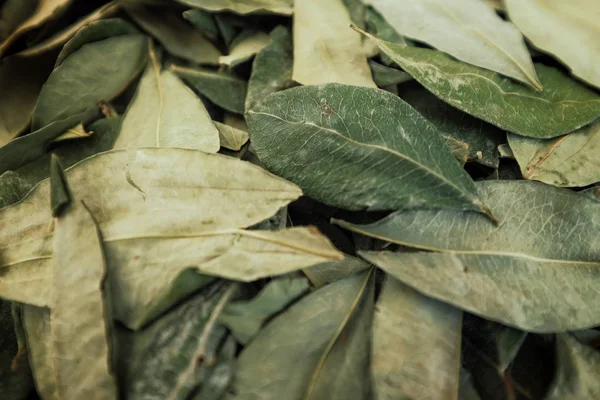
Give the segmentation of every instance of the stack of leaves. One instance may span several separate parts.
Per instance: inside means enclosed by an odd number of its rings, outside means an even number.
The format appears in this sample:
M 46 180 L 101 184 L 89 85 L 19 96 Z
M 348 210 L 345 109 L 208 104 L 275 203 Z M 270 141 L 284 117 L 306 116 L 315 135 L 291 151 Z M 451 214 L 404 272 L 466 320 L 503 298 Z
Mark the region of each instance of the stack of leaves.
M 600 398 L 600 135 L 599 2 L 591 0 L 369 0 L 233 0 L 0 0 L 0 399 L 327 400 L 414 399 L 551 400 Z

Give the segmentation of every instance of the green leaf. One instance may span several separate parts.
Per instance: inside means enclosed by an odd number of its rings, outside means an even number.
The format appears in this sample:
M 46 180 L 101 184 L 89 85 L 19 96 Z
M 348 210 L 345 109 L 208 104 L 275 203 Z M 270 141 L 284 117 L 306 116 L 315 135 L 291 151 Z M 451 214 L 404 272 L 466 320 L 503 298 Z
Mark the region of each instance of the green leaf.
M 228 55 L 219 57 L 219 64 L 225 65 L 228 67 L 234 67 L 248 60 L 253 57 L 265 47 L 269 42 L 269 35 L 263 32 L 257 31 L 246 31 L 239 34 L 230 45 L 230 50 Z
M 357 225 L 336 221 L 342 226 L 363 234 L 403 245 L 442 253 L 388 254 L 376 262 L 370 255 L 369 260 L 404 282 L 433 297 L 438 298 L 482 316 L 525 330 L 540 332 L 581 329 L 599 324 L 600 316 L 590 304 L 595 298 L 592 282 L 600 277 L 598 273 L 600 243 L 596 234 L 600 225 L 600 203 L 594 200 L 570 191 L 534 182 L 520 181 L 484 181 L 477 184 L 481 196 L 501 222 L 499 227 L 494 226 L 483 216 L 470 212 L 431 211 L 397 212 L 373 224 Z
M 126 9 L 133 20 L 153 36 L 172 54 L 195 63 L 204 64 L 217 64 L 219 56 L 221 55 L 219 50 L 199 32 L 178 14 L 163 8 L 149 8 L 138 6 L 126 7 Z
M 537 48 L 555 56 L 572 70 L 572 73 L 581 79 L 595 86 L 600 88 L 600 72 L 592 66 L 600 62 L 600 51 L 590 38 L 600 35 L 600 28 L 596 23 L 595 18 L 600 12 L 600 5 L 593 0 L 579 0 L 573 3 L 556 1 L 548 2 L 540 2 L 536 0 L 507 0 L 505 4 L 510 18 L 533 44 Z
M 461 400 L 481 400 L 481 398 L 477 392 L 473 384 L 471 375 L 465 369 L 461 367 L 459 375 L 459 387 L 458 398 Z
M 145 36 L 136 34 L 113 37 L 85 45 L 65 59 L 61 65 L 54 70 L 42 88 L 33 113 L 32 129 L 38 129 L 44 127 L 53 122 L 70 117 L 77 114 L 97 109 L 99 101 L 108 101 L 114 98 L 122 92 L 140 72 L 145 62 L 148 40 Z
M 368 87 L 375 87 L 368 64 L 360 35 L 348 28 L 352 22 L 349 13 L 342 0 L 303 0 L 294 2 L 293 47 L 293 80 L 304 85 L 317 85 L 331 82 Z
M 600 384 L 597 377 L 600 373 L 600 353 L 595 349 L 581 343 L 575 337 L 568 333 L 564 333 L 556 335 L 557 353 L 557 365 L 554 380 L 544 400 L 581 399 L 591 399 L 600 395 Z
M 375 309 L 372 344 L 371 367 L 375 395 L 375 399 L 457 399 L 460 360 L 462 311 L 424 296 L 391 277 L 387 277 Z
M 383 87 L 392 85 L 396 85 L 413 79 L 410 75 L 403 71 L 393 68 L 385 66 L 371 60 L 369 60 L 369 64 L 374 80 L 378 87 Z
M 232 112 L 242 114 L 244 113 L 244 104 L 246 96 L 247 82 L 230 74 L 212 71 L 207 69 L 189 68 L 172 65 L 169 69 L 180 77 L 197 92 L 206 97 L 212 102 L 221 107 Z
M 215 121 L 213 121 L 214 126 L 217 128 L 219 136 L 220 145 L 230 150 L 239 151 L 245 143 L 247 143 L 249 139 L 249 135 L 246 131 Z
M 65 178 L 63 169 L 57 156 L 56 155 L 52 155 L 50 163 L 50 178 L 51 194 L 50 192 L 52 215 L 54 217 L 59 217 L 67 206 L 72 202 L 72 196 L 68 184 Z
M 5 145 L 25 130 L 31 121 L 31 117 L 37 98 L 44 83 L 52 70 L 53 54 L 46 54 L 32 58 L 14 56 L 4 59 L 0 65 L 0 91 L 6 100 L 0 103 L 0 147 Z
M 272 93 L 287 89 L 295 85 L 292 79 L 293 61 L 293 54 L 292 37 L 288 30 L 283 26 L 278 26 L 270 34 L 271 40 L 256 56 L 252 66 L 252 72 L 248 84 L 247 95 L 245 101 L 245 111 L 247 112 L 255 107 L 265 98 Z
M 212 14 L 206 11 L 199 9 L 191 9 L 182 13 L 184 19 L 185 19 L 195 26 L 195 28 L 205 36 L 211 39 L 217 39 L 220 33 Z
M 229 373 L 226 381 L 221 383 L 221 392 L 225 391 L 226 385 L 232 374 L 231 362 L 235 351 L 235 347 L 224 328 L 218 324 L 218 319 L 236 291 L 236 285 L 230 283 L 216 291 L 203 292 L 170 312 L 145 330 L 134 334 L 133 341 L 132 361 L 128 371 L 128 375 L 124 381 L 128 400 L 143 399 L 159 396 L 164 399 L 183 400 L 188 399 L 195 391 L 203 389 L 224 367 Z
M 238 14 L 261 13 L 269 13 L 287 15 L 292 15 L 293 0 L 246 0 L 242 1 L 238 0 L 176 0 L 179 2 L 191 6 L 214 12 L 230 11 Z
M 137 91 L 124 116 L 120 134 L 115 143 L 114 148 L 161 147 L 177 147 L 201 150 L 210 153 L 219 151 L 219 134 L 201 100 L 172 72 L 168 70 L 162 71 L 154 50 L 150 48 L 149 62 L 145 72 L 140 81 Z
M 600 160 L 598 156 L 600 149 L 600 121 L 596 121 L 591 124 L 565 136 L 544 140 L 539 140 L 508 134 L 508 140 L 514 155 L 518 162 L 524 178 L 536 180 L 557 186 L 585 186 L 600 181 Z
M 116 381 L 110 370 L 110 339 L 108 335 L 110 320 L 102 296 L 102 289 L 106 274 L 100 234 L 91 214 L 83 203 L 74 201 L 56 221 L 54 244 L 53 299 L 50 317 L 50 335 L 43 340 L 49 340 L 54 351 L 52 359 L 56 381 L 56 394 L 58 398 L 72 398 L 80 396 L 102 399 L 114 399 L 117 394 Z
M 345 255 L 343 260 L 315 265 L 309 268 L 303 269 L 303 272 L 311 282 L 312 286 L 319 288 L 326 285 L 363 271 L 371 266 L 360 259 L 351 256 Z
M 264 399 L 366 399 L 370 398 L 370 390 L 368 366 L 369 350 L 365 344 L 368 339 L 374 300 L 374 280 L 370 271 L 335 282 L 309 294 L 267 325 L 260 333 L 242 352 L 238 358 L 231 399 L 259 398 Z
M 0 172 L 4 172 L 8 170 L 16 170 L 22 167 L 28 163 L 37 159 L 45 154 L 49 145 L 66 131 L 82 122 L 85 122 L 97 113 L 93 108 L 88 111 L 70 116 L 62 120 L 55 121 L 34 132 L 11 141 L 4 146 L 0 147 Z
M 506 143 L 506 133 L 502 130 L 477 118 L 470 116 L 440 100 L 436 96 L 429 92 L 416 82 L 409 82 L 399 86 L 398 92 L 400 97 L 407 102 L 439 129 L 446 136 L 468 144 L 467 161 L 474 162 L 486 166 L 497 169 L 499 164 L 499 157 L 498 146 L 502 143 Z
M 307 280 L 303 278 L 282 277 L 271 281 L 251 300 L 237 301 L 230 303 L 219 318 L 219 322 L 225 325 L 230 330 L 237 341 L 244 345 L 248 344 L 258 333 L 265 321 L 273 315 L 284 309 L 289 304 L 305 293 L 309 287 Z
M 111 18 L 98 21 L 94 21 L 83 27 L 63 46 L 56 60 L 55 67 L 57 67 L 71 54 L 78 50 L 84 45 L 116 36 L 126 35 L 140 33 L 137 29 L 129 23 L 119 18 Z
M 275 173 L 300 185 L 308 196 L 330 205 L 351 210 L 384 210 L 417 207 L 467 209 L 487 212 L 485 206 L 479 199 L 472 180 L 454 159 L 436 128 L 399 98 L 383 90 L 335 84 L 293 88 L 270 96 L 247 115 L 253 147 L 263 163 Z
M 580 194 L 584 195 L 590 198 L 600 201 L 600 186 L 596 186 L 589 188 L 580 192 Z
M 363 32 L 369 37 L 393 60 L 427 89 L 444 101 L 465 112 L 499 127 L 523 136 L 538 138 L 549 138 L 568 133 L 592 122 L 600 116 L 600 96 L 595 92 L 569 78 L 557 69 L 538 64 L 534 67 L 544 90 L 540 92 L 513 81 L 504 78 L 499 74 L 458 61 L 436 50 L 414 47 L 383 41 Z
M 373 0 L 372 4 L 400 34 L 415 40 L 424 42 L 464 62 L 494 71 L 525 83 L 538 90 L 543 89 L 536 76 L 532 61 L 521 34 L 514 25 L 501 19 L 494 11 L 480 0 L 454 0 L 450 2 L 441 0 L 430 0 L 426 2 L 418 0 Z
M 17 173 L 11 171 L 7 171 L 0 176 L 0 209 L 17 202 L 26 195 L 33 186 L 30 184 Z

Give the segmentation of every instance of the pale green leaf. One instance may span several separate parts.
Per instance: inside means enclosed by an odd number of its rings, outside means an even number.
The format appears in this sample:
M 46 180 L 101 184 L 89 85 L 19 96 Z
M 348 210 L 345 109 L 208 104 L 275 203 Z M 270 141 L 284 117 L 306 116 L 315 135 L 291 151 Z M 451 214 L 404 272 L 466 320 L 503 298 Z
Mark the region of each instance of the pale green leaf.
M 374 82 L 376 83 L 378 87 L 384 87 L 392 85 L 396 85 L 414 79 L 410 75 L 405 72 L 395 68 L 385 66 L 371 60 L 369 60 L 369 64 L 373 77 Z
M 37 57 L 29 58 L 14 56 L 4 59 L 0 65 L 0 91 L 4 100 L 0 104 L 0 148 L 23 132 L 30 123 L 32 114 L 37 98 L 44 83 L 52 70 L 53 54 L 45 54 Z
M 411 399 L 457 399 L 460 358 L 462 311 L 424 296 L 393 278 L 388 276 L 385 282 L 375 309 L 372 343 L 371 368 L 375 396 L 376 400 Z
M 50 317 L 50 334 L 41 340 L 50 341 L 53 353 L 51 360 L 56 381 L 56 397 L 60 399 L 75 398 L 79 397 L 112 400 L 116 398 L 118 389 L 115 378 L 112 374 L 110 365 L 111 355 L 109 331 L 110 317 L 103 299 L 102 289 L 106 274 L 100 234 L 92 216 L 82 202 L 74 200 L 60 217 L 55 220 L 53 284 L 53 299 Z
M 369 264 L 356 257 L 345 255 L 343 260 L 315 265 L 309 268 L 303 269 L 303 273 L 307 276 L 313 286 L 318 288 L 363 271 L 369 268 Z
M 235 292 L 236 286 L 230 283 L 217 289 L 202 293 L 173 310 L 143 331 L 134 334 L 132 339 L 133 343 L 132 358 L 125 381 L 127 398 L 132 400 L 154 398 L 177 400 L 189 399 L 194 392 L 205 389 L 212 377 L 220 373 L 222 368 L 227 368 L 230 380 L 232 372 L 231 362 L 235 351 L 235 346 L 231 341 L 226 330 L 218 323 L 218 319 Z M 222 392 L 226 387 L 227 379 L 221 387 Z
M 197 30 L 210 39 L 214 39 L 218 38 L 220 33 L 212 14 L 206 11 L 199 9 L 194 8 L 186 11 L 182 13 L 184 19 L 188 20 L 192 24 L 194 25 Z
M 293 80 L 304 85 L 315 85 L 333 82 L 358 86 L 375 87 L 367 61 L 367 56 L 363 46 L 361 36 L 349 28 L 351 21 L 349 13 L 342 0 L 301 0 L 294 3 L 293 46 Z
M 287 89 L 295 85 L 292 79 L 293 61 L 293 55 L 292 38 L 287 28 L 278 25 L 270 34 L 271 39 L 269 43 L 257 54 L 252 66 L 252 72 L 248 84 L 247 94 L 245 102 L 245 110 L 246 112 L 253 108 L 271 93 Z
M 600 60 L 600 48 L 595 38 L 600 34 L 600 27 L 596 21 L 600 13 L 600 3 L 594 0 L 572 0 L 567 2 L 559 0 L 504 0 L 510 18 L 533 44 L 536 47 L 555 56 L 571 69 L 572 73 L 583 80 L 595 86 L 600 88 L 600 73 L 596 67 Z
M 118 18 L 103 19 L 105 20 L 94 21 L 83 27 L 63 46 L 56 60 L 55 66 L 59 66 L 68 56 L 81 48 L 85 44 L 106 39 L 115 36 L 125 35 L 139 33 L 137 29 L 129 23 L 122 19 Z
M 181 66 L 171 65 L 170 70 L 180 77 L 197 92 L 207 98 L 218 106 L 235 113 L 243 114 L 247 87 L 247 82 L 230 74 L 213 71 L 205 69 L 180 67 Z
M 287 399 L 291 400 L 314 399 L 369 399 L 370 391 L 368 375 L 369 348 L 365 344 L 369 335 L 373 305 L 374 280 L 370 271 L 330 284 L 306 296 L 268 324 L 252 342 L 243 350 L 238 359 L 232 388 L 233 394 L 227 399 Z
M 128 14 L 132 17 L 134 21 L 156 38 L 170 53 L 174 55 L 196 63 L 205 64 L 217 64 L 219 56 L 221 55 L 219 50 L 180 15 L 165 9 L 156 8 L 152 9 L 139 6 L 127 7 Z
M 218 130 L 220 145 L 230 150 L 239 151 L 246 142 L 248 142 L 249 136 L 247 132 L 229 125 L 215 121 L 213 121 L 214 125 Z
M 472 180 L 455 160 L 436 128 L 399 98 L 382 90 L 334 84 L 293 88 L 271 95 L 256 108 L 248 112 L 247 116 L 253 148 L 263 164 L 275 173 L 298 184 L 310 196 L 329 205 L 352 210 L 387 210 L 416 207 L 468 209 L 486 212 L 486 207 L 479 199 Z
M 399 86 L 398 93 L 401 98 L 406 101 L 440 130 L 444 135 L 468 144 L 467 161 L 474 162 L 486 166 L 497 169 L 499 164 L 498 146 L 502 143 L 506 143 L 506 132 L 477 118 L 471 116 L 443 102 L 416 82 L 409 82 Z
M 265 47 L 269 42 L 269 35 L 263 32 L 250 31 L 248 32 L 243 32 L 231 43 L 229 54 L 224 56 L 219 56 L 219 63 L 229 67 L 233 67 L 246 61 L 253 57 Z
M 97 109 L 99 101 L 109 101 L 121 93 L 141 71 L 145 63 L 148 40 L 145 36 L 136 34 L 113 37 L 85 45 L 65 59 L 61 65 L 54 70 L 42 88 L 33 113 L 32 129 L 39 129 L 53 122 L 70 117 L 77 114 Z
M 584 195 L 596 200 L 600 200 L 600 186 L 596 186 L 589 188 L 580 192 L 580 194 Z
M 380 40 L 366 33 L 386 54 L 427 89 L 444 101 L 465 112 L 499 127 L 523 136 L 539 138 L 550 138 L 571 132 L 592 122 L 600 116 L 600 96 L 595 92 L 565 75 L 557 69 L 538 64 L 535 67 L 540 83 L 545 88 L 540 92 L 488 70 L 477 67 L 455 60 L 441 52 L 431 49 L 408 46 Z
M 293 0 L 178 0 L 180 3 L 214 12 L 218 12 L 229 11 L 240 14 L 259 13 L 270 13 L 286 15 L 291 15 L 293 8 Z
M 557 353 L 556 372 L 552 383 L 544 400 L 562 400 L 566 399 L 581 400 L 598 398 L 600 395 L 600 382 L 597 378 L 600 373 L 600 354 L 598 350 L 581 343 L 575 337 L 568 333 L 556 335 Z
M 7 171 L 0 176 L 0 209 L 18 201 L 27 194 L 33 186 L 31 185 L 17 173 L 11 171 Z
M 122 122 L 121 131 L 114 145 L 115 149 L 124 148 L 153 147 L 176 147 L 194 149 L 212 153 L 219 151 L 219 132 L 213 123 L 201 100 L 172 72 L 168 70 L 161 71 L 161 67 L 151 47 L 148 66 L 138 85 L 137 91 L 126 112 Z
M 248 344 L 258 333 L 266 320 L 283 309 L 289 304 L 305 293 L 308 289 L 309 285 L 306 278 L 283 277 L 269 281 L 262 290 L 253 299 L 235 301 L 229 304 L 219 318 L 219 322 L 225 325 L 230 330 L 237 341 L 244 345 Z
M 491 70 L 528 84 L 538 90 L 542 89 L 535 72 L 531 58 L 520 32 L 512 23 L 502 20 L 490 7 L 480 0 L 372 0 L 373 5 L 399 33 L 412 39 L 424 42 L 462 61 Z
M 600 125 L 600 120 L 569 134 L 552 139 L 540 140 L 509 134 L 508 140 L 513 153 L 519 164 L 524 178 L 536 180 L 558 186 L 585 186 L 600 181 Z

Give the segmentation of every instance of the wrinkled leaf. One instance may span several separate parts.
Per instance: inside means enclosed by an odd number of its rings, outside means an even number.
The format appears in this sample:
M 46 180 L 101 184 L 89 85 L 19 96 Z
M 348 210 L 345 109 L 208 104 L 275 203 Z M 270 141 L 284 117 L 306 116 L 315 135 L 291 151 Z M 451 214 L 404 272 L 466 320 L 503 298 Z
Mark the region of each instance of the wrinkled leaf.
M 538 90 L 543 89 L 536 76 L 532 61 L 520 32 L 512 23 L 502 20 L 493 10 L 480 0 L 372 0 L 373 5 L 399 33 L 405 36 L 428 44 L 462 61 L 497 72 L 530 85 Z
M 150 49 L 150 60 L 145 72 L 140 81 L 137 91 L 124 116 L 120 134 L 115 143 L 114 148 L 162 147 L 175 147 L 195 149 L 207 152 L 217 152 L 219 148 L 219 134 L 201 100 L 172 72 L 168 70 L 161 71 L 161 67 L 153 50 Z
M 18 174 L 12 171 L 7 171 L 0 176 L 0 208 L 3 208 L 20 200 L 33 187 L 29 183 Z
M 246 131 L 239 129 L 233 127 L 213 120 L 214 125 L 218 130 L 220 145 L 226 148 L 231 150 L 236 151 L 240 150 L 244 144 L 248 141 L 249 137 L 248 133 Z
M 220 52 L 213 44 L 201 35 L 198 31 L 179 15 L 163 9 L 152 9 L 140 7 L 128 7 L 127 11 L 134 21 L 156 38 L 170 53 L 177 56 L 196 63 L 205 64 L 217 64 Z
M 557 348 L 557 367 L 555 377 L 547 395 L 544 399 L 549 400 L 578 399 L 592 399 L 600 396 L 600 383 L 597 378 L 600 373 L 600 353 L 595 349 L 583 344 L 570 334 L 564 333 L 556 336 Z
M 238 301 L 230 303 L 219 318 L 219 322 L 225 325 L 232 333 L 235 338 L 242 344 L 246 345 L 257 335 L 265 321 L 273 315 L 280 311 L 307 291 L 309 287 L 306 278 L 297 278 L 283 277 L 270 281 L 252 300 Z
M 270 94 L 289 88 L 295 85 L 292 79 L 293 63 L 293 56 L 292 37 L 288 30 L 283 26 L 279 26 L 270 33 L 271 41 L 257 54 L 252 67 L 252 72 L 248 84 L 247 94 L 245 102 L 245 111 L 247 112 L 252 109 Z
M 176 0 L 182 3 L 194 7 L 196 7 L 210 11 L 216 12 L 231 11 L 238 14 L 261 13 L 271 13 L 287 15 L 291 15 L 293 7 L 293 0 Z
M 369 348 L 365 344 L 369 335 L 373 303 L 373 272 L 366 272 L 330 284 L 306 296 L 268 324 L 239 356 L 233 383 L 231 399 L 248 399 L 252 398 L 275 399 L 368 399 L 370 392 L 368 373 Z
M 371 367 L 375 395 L 374 399 L 457 399 L 461 340 L 461 326 L 462 314 L 460 310 L 424 296 L 391 277 L 387 277 L 375 309 L 372 344 Z
M 26 32 L 31 30 L 39 26 L 60 14 L 69 4 L 72 0 L 38 0 L 36 9 L 27 19 L 20 24 L 18 28 L 11 33 L 4 41 L 0 43 L 0 56 L 8 49 L 11 44 Z
M 115 399 L 117 394 L 116 380 L 111 372 L 110 357 L 109 317 L 102 296 L 102 288 L 106 274 L 100 234 L 92 217 L 84 204 L 75 200 L 56 221 L 54 244 L 53 301 L 50 316 L 50 335 L 42 340 L 50 340 L 53 351 L 52 363 L 56 382 L 56 397 L 60 399 L 65 398 L 86 397 L 98 399 Z
M 600 29 L 596 20 L 600 12 L 600 4 L 593 0 L 577 0 L 566 2 L 558 0 L 504 0 L 510 18 L 536 47 L 555 56 L 572 70 L 573 74 L 585 81 L 600 88 L 600 73 L 595 66 L 600 62 L 600 50 L 594 38 L 600 34 Z
M 129 23 L 119 18 L 111 18 L 98 21 L 94 21 L 83 27 L 63 46 L 56 60 L 55 66 L 58 66 L 71 54 L 80 49 L 83 45 L 116 36 L 126 35 L 138 33 L 137 29 Z
M 29 125 L 34 107 L 42 86 L 52 70 L 53 54 L 46 54 L 35 58 L 26 58 L 14 56 L 2 60 L 0 66 L 0 91 L 4 100 L 0 104 L 0 148 L 17 136 Z
M 506 141 L 506 135 L 504 131 L 477 118 L 471 116 L 443 102 L 416 82 L 411 82 L 399 86 L 398 95 L 407 102 L 426 118 L 448 137 L 453 138 L 461 142 L 468 144 L 467 161 L 474 162 L 493 168 L 498 168 L 499 162 L 498 146 Z
M 304 85 L 315 85 L 333 82 L 358 86 L 375 87 L 366 58 L 361 36 L 349 28 L 351 21 L 349 13 L 342 0 L 301 0 L 294 3 L 293 43 L 293 80 Z
M 310 196 L 329 205 L 354 210 L 383 210 L 418 207 L 469 209 L 486 212 L 486 206 L 479 201 L 472 181 L 452 156 L 439 133 L 433 126 L 399 98 L 382 90 L 335 84 L 294 88 L 271 95 L 247 115 L 253 147 L 260 159 L 270 170 L 298 184 Z
M 230 74 L 212 71 L 207 69 L 191 68 L 182 67 L 173 65 L 169 68 L 200 94 L 207 97 L 210 101 L 223 108 L 232 112 L 242 114 L 244 113 L 244 104 L 246 96 L 247 82 Z
M 32 129 L 39 129 L 53 122 L 70 117 L 74 115 L 96 109 L 99 101 L 108 101 L 120 94 L 131 82 L 141 70 L 145 62 L 148 39 L 142 35 L 135 34 L 113 37 L 85 45 L 65 59 L 61 65 L 54 70 L 42 88 L 33 113 Z M 93 87 L 88 84 L 94 82 Z
M 565 136 L 544 140 L 538 140 L 509 134 L 508 139 L 513 153 L 519 164 L 524 178 L 538 180 L 556 186 L 585 186 L 600 181 L 600 159 L 598 155 L 600 151 L 600 120 Z
M 210 383 L 210 379 L 224 368 L 230 371 L 227 378 L 231 378 L 231 370 L 230 359 L 235 348 L 227 337 L 227 331 L 216 322 L 235 291 L 236 286 L 230 284 L 221 290 L 208 293 L 202 293 L 191 300 L 179 306 L 154 324 L 133 337 L 133 361 L 125 381 L 128 400 L 155 398 L 186 400 L 195 391 Z
M 259 32 L 249 32 L 240 34 L 241 37 L 235 39 L 230 46 L 230 50 L 228 55 L 219 57 L 219 63 L 229 67 L 233 67 L 244 62 L 253 57 L 265 47 L 269 42 L 269 35 L 263 32 L 257 31 Z
M 540 82 L 545 89 L 540 92 L 505 78 L 496 73 L 455 60 L 438 51 L 387 42 L 366 34 L 393 60 L 436 96 L 453 106 L 465 112 L 499 127 L 523 136 L 538 138 L 549 138 L 572 132 L 600 117 L 600 96 L 595 92 L 569 78 L 557 69 L 538 64 L 535 67 Z

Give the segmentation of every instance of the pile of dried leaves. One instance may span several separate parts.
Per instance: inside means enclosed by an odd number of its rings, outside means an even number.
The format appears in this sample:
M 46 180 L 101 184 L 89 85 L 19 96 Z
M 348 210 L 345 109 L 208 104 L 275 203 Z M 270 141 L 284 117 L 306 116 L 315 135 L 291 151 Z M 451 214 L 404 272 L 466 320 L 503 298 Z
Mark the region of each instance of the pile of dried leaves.
M 0 0 L 0 301 L 0 399 L 168 399 L 193 400 L 546 399 L 600 399 L 600 269 L 600 168 L 600 57 L 598 0 L 371 0 L 368 5 L 359 0 Z

